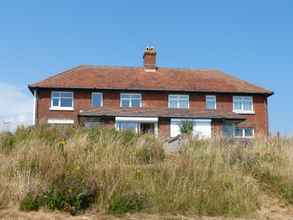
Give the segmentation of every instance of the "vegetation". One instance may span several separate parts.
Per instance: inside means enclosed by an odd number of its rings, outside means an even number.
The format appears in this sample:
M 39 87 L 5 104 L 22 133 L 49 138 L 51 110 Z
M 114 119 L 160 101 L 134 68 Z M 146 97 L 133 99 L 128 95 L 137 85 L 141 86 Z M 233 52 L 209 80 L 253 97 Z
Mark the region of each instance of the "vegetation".
M 166 153 L 160 140 L 148 135 L 138 136 L 132 133 L 99 128 L 95 129 L 40 126 L 36 128 L 19 128 L 14 134 L 8 133 L 0 133 L 0 209 L 15 204 L 25 211 L 37 210 L 41 208 L 66 211 L 74 215 L 81 213 L 90 208 L 100 212 L 119 214 L 135 212 L 156 213 L 164 214 L 168 213 L 217 216 L 239 216 L 248 215 L 255 212 L 260 205 L 259 196 L 262 191 L 272 192 L 293 205 L 293 152 L 292 148 L 293 140 L 274 138 L 256 140 L 250 143 L 239 143 L 218 139 L 213 139 L 207 141 L 191 139 L 184 141 L 181 150 L 176 154 L 170 154 Z
M 181 134 L 191 134 L 193 130 L 193 122 L 188 120 L 184 121 L 183 121 L 180 126 L 180 130 Z

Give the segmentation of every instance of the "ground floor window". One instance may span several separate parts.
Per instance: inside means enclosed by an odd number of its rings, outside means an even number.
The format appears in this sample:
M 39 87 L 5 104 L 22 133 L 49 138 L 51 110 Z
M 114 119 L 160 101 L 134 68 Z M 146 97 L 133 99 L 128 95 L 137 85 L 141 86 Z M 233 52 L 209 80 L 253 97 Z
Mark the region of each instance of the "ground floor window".
M 116 126 L 119 131 L 131 131 L 137 133 L 139 132 L 139 124 L 138 122 L 134 122 L 120 121 L 121 122 L 117 122 Z
M 252 128 L 240 128 L 236 127 L 235 130 L 235 137 L 240 138 L 250 138 L 254 136 L 254 129 Z
M 225 122 L 223 125 L 223 136 L 229 138 L 234 138 L 232 137 L 239 138 L 250 138 L 254 137 L 254 128 L 248 127 L 243 128 L 239 127 L 236 126 L 238 125 L 232 122 Z

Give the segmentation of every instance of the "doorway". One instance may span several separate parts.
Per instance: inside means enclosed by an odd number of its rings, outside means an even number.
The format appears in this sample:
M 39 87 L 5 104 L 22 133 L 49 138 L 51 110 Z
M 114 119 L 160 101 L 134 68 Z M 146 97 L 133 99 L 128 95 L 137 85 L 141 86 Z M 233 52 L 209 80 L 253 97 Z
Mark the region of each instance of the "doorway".
M 140 132 L 143 134 L 155 134 L 155 124 L 153 123 L 141 123 L 140 126 Z

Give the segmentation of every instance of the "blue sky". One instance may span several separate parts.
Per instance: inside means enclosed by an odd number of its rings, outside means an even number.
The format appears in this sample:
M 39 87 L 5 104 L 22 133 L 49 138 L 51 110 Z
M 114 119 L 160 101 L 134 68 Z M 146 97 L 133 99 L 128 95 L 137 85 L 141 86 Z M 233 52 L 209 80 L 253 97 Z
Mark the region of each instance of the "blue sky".
M 142 51 L 146 45 L 154 45 L 158 51 L 158 65 L 163 66 L 197 68 L 208 68 L 219 69 L 259 85 L 273 90 L 275 94 L 270 100 L 270 126 L 273 132 L 280 131 L 285 134 L 293 134 L 292 114 L 293 110 L 292 86 L 293 80 L 293 1 L 289 0 L 267 1 L 257 0 L 237 1 L 233 0 L 211 1 L 170 1 L 157 0 L 139 1 L 135 0 L 131 1 L 83 1 L 79 0 L 71 1 L 56 0 L 44 1 L 15 1 L 11 0 L 1 2 L 0 13 L 0 93 L 0 105 L 10 108 L 0 109 L 0 118 L 13 115 L 28 114 L 31 110 L 31 96 L 26 88 L 27 84 L 43 79 L 51 75 L 72 67 L 82 64 L 137 66 L 142 65 Z

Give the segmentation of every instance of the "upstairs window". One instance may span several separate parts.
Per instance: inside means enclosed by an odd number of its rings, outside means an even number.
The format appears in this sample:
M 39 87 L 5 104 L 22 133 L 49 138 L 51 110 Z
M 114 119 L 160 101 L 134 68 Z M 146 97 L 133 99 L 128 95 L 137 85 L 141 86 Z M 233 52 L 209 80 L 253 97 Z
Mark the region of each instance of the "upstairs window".
M 92 95 L 92 100 L 91 102 L 93 107 L 102 107 L 103 105 L 103 94 L 101 93 L 93 92 Z
M 74 98 L 73 92 L 68 92 L 56 91 L 52 91 L 51 96 L 51 110 L 73 110 L 73 105 L 74 101 L 73 96 Z
M 142 101 L 141 94 L 127 93 L 121 93 L 120 96 L 120 107 L 137 108 L 142 107 Z
M 235 137 L 238 138 L 250 138 L 254 137 L 254 129 L 252 128 L 240 128 L 236 127 L 235 130 Z
M 216 96 L 212 95 L 208 95 L 207 97 L 206 95 L 206 109 L 209 110 L 215 110 L 216 108 Z
M 249 96 L 234 96 L 233 99 L 233 112 L 238 113 L 254 113 L 253 106 L 253 97 Z
M 189 95 L 169 95 L 168 100 L 168 107 L 171 108 L 184 109 L 188 109 L 189 107 Z

